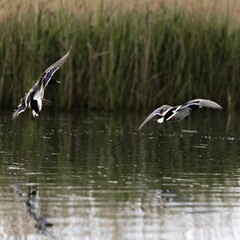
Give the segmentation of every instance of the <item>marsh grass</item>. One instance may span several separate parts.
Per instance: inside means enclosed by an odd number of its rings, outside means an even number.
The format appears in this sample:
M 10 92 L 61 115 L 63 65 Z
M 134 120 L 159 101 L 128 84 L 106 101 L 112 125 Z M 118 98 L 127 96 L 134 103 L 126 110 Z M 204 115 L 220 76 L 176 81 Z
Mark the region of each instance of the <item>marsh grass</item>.
M 50 14 L 42 9 L 19 16 L 6 18 L 1 21 L 0 29 L 1 33 L 0 44 L 0 100 L 1 108 L 15 107 L 20 99 L 46 68 L 68 51 L 71 46 L 73 47 L 72 55 L 68 62 L 56 73 L 56 77 L 63 82 L 58 87 L 50 86 L 46 91 L 46 98 L 52 100 L 55 108 L 66 109 L 99 109 L 115 111 L 122 110 L 134 110 L 151 109 L 164 103 L 175 104 L 183 103 L 187 100 L 200 97 L 213 99 L 223 105 L 234 108 L 238 101 L 240 37 L 240 28 L 231 24 L 227 16 L 212 15 L 206 19 L 203 13 L 199 11 L 190 12 L 177 8 L 169 13 L 168 9 L 163 7 L 154 12 L 147 8 L 143 10 L 122 11 L 121 9 L 109 9 L 101 5 L 95 12 L 79 8 L 79 14 L 72 14 L 62 7 Z

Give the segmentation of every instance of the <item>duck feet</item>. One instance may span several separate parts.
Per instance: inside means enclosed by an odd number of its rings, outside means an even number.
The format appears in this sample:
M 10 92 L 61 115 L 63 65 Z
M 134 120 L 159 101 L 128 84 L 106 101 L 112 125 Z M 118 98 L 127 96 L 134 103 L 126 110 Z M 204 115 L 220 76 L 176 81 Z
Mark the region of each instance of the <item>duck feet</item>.
M 52 102 L 46 99 L 42 98 L 42 100 L 43 104 L 47 105 L 51 105 L 52 103 Z

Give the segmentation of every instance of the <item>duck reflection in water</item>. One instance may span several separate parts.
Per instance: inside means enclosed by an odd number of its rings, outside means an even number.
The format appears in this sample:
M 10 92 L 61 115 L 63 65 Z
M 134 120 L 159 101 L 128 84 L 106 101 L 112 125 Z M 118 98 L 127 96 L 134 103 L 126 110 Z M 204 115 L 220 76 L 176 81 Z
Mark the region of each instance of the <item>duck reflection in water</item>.
M 28 193 L 26 194 L 23 193 L 20 186 L 15 186 L 15 190 L 17 199 L 22 202 L 23 202 L 30 217 L 36 221 L 34 222 L 36 222 L 34 226 L 39 230 L 41 234 L 47 235 L 48 233 L 48 228 L 50 228 L 54 225 L 52 223 L 46 220 L 46 216 L 45 218 L 41 213 L 39 202 L 39 199 L 37 187 L 36 185 L 30 185 L 28 188 Z

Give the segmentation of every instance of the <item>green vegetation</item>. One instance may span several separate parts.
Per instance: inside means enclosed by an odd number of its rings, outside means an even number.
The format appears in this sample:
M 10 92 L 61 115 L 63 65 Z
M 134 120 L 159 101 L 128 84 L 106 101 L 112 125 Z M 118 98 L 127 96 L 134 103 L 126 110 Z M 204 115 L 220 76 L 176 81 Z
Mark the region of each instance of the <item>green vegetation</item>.
M 67 10 L 61 9 L 57 12 L 49 14 L 41 10 L 36 13 L 29 13 L 23 16 L 17 16 L 2 20 L 0 27 L 0 104 L 1 108 L 14 107 L 18 104 L 19 100 L 46 68 L 63 55 L 73 46 L 73 53 L 71 58 L 60 70 L 55 76 L 63 82 L 59 87 L 49 86 L 46 92 L 46 98 L 52 100 L 55 108 L 74 109 L 135 110 L 151 109 L 164 103 L 175 104 L 182 103 L 192 98 L 209 98 L 231 108 L 235 107 L 238 102 L 238 83 L 240 64 L 239 60 L 240 46 L 240 29 L 229 22 L 227 17 L 212 16 L 206 19 L 204 15 L 196 11 L 190 13 L 177 9 L 170 12 L 165 8 L 152 12 L 147 10 L 137 11 L 108 10 L 101 6 L 97 12 L 79 10 L 79 14 L 70 14 Z

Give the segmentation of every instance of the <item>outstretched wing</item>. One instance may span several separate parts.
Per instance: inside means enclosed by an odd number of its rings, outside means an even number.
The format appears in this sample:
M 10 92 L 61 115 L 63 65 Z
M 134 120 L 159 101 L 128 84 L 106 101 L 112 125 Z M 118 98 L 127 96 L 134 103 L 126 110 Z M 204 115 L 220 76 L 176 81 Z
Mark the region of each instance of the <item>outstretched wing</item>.
M 160 115 L 160 113 L 161 107 L 160 107 L 156 109 L 144 120 L 144 122 L 139 126 L 138 130 L 141 130 L 144 125 L 151 120 L 154 116 L 159 115 Z
M 48 84 L 52 77 L 55 72 L 66 62 L 70 55 L 72 48 L 72 46 L 70 49 L 63 57 L 53 64 L 48 68 L 45 71 L 41 76 L 37 82 L 36 85 L 37 85 L 41 84 L 44 89 Z
M 195 110 L 199 108 L 203 108 L 203 107 L 217 110 L 221 110 L 222 108 L 222 106 L 221 106 L 217 103 L 213 101 L 206 99 L 194 99 L 196 100 L 191 100 L 186 103 L 183 105 L 182 105 L 183 107 L 187 106 L 191 111 Z
M 25 97 L 23 98 L 21 98 L 21 100 L 17 108 L 13 113 L 12 115 L 12 119 L 14 119 L 21 113 L 25 111 L 27 107 L 25 101 Z

